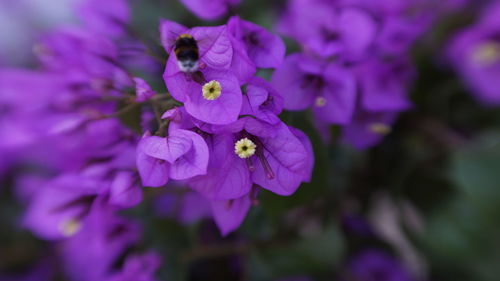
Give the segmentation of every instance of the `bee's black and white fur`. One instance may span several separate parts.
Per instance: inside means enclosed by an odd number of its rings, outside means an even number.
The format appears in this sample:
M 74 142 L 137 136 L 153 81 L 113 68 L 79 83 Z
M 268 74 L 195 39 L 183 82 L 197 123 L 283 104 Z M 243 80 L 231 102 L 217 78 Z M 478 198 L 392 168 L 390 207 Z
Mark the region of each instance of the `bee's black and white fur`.
M 174 44 L 174 52 L 176 56 L 180 70 L 184 72 L 192 73 L 197 71 L 199 66 L 199 52 L 198 45 L 195 39 L 191 35 L 187 34 L 181 34 L 176 40 Z

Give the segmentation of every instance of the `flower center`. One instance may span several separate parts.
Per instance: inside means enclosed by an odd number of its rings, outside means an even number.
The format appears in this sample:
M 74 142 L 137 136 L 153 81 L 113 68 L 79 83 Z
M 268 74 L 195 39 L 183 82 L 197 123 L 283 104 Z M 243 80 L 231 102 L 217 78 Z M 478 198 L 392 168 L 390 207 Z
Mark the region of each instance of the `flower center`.
M 254 155 L 256 151 L 256 146 L 254 142 L 247 138 L 242 138 L 235 143 L 235 152 L 239 157 L 243 159 L 248 158 Z
M 482 44 L 474 48 L 472 55 L 472 59 L 477 63 L 481 65 L 489 65 L 496 62 L 500 59 L 500 43 L 490 41 Z
M 392 129 L 391 128 L 389 125 L 383 123 L 377 122 L 369 125 L 369 130 L 374 133 L 377 134 L 382 135 L 386 135 L 390 133 Z
M 60 230 L 64 236 L 68 237 L 72 236 L 78 232 L 81 228 L 81 222 L 78 220 L 74 218 L 72 218 L 61 222 L 60 226 Z
M 325 98 L 321 96 L 320 96 L 318 97 L 317 97 L 315 101 L 315 105 L 318 107 L 322 107 L 326 105 L 326 101 L 327 102 Z
M 202 89 L 203 97 L 207 100 L 215 100 L 220 97 L 222 89 L 222 88 L 219 82 L 215 80 L 211 80 L 211 81 L 203 85 Z

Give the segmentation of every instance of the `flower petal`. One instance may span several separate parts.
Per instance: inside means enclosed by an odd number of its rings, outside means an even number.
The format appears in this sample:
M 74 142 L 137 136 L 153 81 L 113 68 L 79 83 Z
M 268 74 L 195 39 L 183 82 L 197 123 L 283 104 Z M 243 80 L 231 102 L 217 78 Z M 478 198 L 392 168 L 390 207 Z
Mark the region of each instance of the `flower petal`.
M 185 139 L 190 139 L 192 143 L 191 149 L 180 157 L 174 162 L 172 164 L 170 171 L 170 178 L 177 180 L 183 180 L 191 178 L 195 176 L 206 174 L 209 157 L 208 146 L 201 136 L 191 131 L 179 129 L 170 132 L 170 136 Z

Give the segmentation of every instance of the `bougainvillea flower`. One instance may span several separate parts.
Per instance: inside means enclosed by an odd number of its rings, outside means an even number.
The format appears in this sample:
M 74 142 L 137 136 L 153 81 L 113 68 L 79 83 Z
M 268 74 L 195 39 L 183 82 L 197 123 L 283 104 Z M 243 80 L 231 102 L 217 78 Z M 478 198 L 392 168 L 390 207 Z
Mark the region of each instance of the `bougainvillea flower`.
M 168 136 L 164 138 L 156 136 L 145 135 L 138 145 L 137 154 L 137 167 L 144 186 L 158 187 L 165 185 L 170 178 L 176 180 L 182 180 L 206 173 L 208 161 L 208 150 L 207 145 L 201 136 L 191 131 L 179 129 L 170 131 Z
M 343 7 L 326 1 L 316 0 L 292 0 L 289 4 L 280 24 L 279 29 L 284 34 L 293 38 L 302 44 L 305 50 L 314 52 L 316 54 L 323 57 L 338 56 L 348 60 L 358 60 L 364 56 L 373 42 L 378 28 L 375 20 L 366 12 L 362 9 L 351 7 Z
M 373 146 L 377 144 L 388 134 L 392 131 L 392 125 L 399 114 L 396 112 L 385 112 L 371 113 L 364 111 L 359 111 L 355 116 L 351 123 L 342 127 L 342 137 L 341 135 L 342 142 L 347 143 L 358 149 L 365 149 Z
M 224 201 L 211 201 L 212 208 L 213 214 L 214 219 L 222 235 L 224 236 L 237 229 L 241 225 L 249 210 L 252 204 L 250 194 L 248 194 L 240 198 Z
M 70 238 L 63 241 L 60 246 L 65 271 L 74 281 L 82 281 L 105 280 L 112 277 L 115 272 L 121 271 L 120 265 L 120 259 L 126 258 L 127 253 L 129 253 L 131 248 L 137 243 L 140 237 L 140 229 L 138 225 L 117 216 L 102 202 L 97 202 L 91 213 L 89 214 L 87 222 L 77 234 Z
M 265 28 L 250 22 L 243 20 L 237 16 L 232 16 L 228 22 L 228 30 L 235 38 L 243 42 L 249 57 L 253 61 L 257 67 L 264 68 L 274 68 L 279 66 L 283 61 L 285 54 L 285 45 L 282 39 L 278 36 L 269 32 Z
M 24 225 L 38 236 L 45 239 L 59 239 L 75 235 L 85 223 L 88 215 L 98 198 L 114 208 L 127 208 L 138 204 L 143 198 L 135 176 L 132 172 L 122 170 L 114 174 L 108 165 L 92 165 L 78 173 L 65 173 L 45 183 L 36 190 L 35 194 L 31 196 L 29 207 L 24 219 Z
M 483 20 L 478 23 L 459 32 L 452 40 L 448 49 L 449 60 L 469 87 L 477 100 L 485 105 L 500 105 L 500 90 L 497 85 L 498 77 L 500 77 L 500 40 L 498 34 L 500 34 L 500 19 L 500 4 L 496 3 L 487 7 L 485 11 L 482 15 Z
M 358 65 L 355 70 L 358 82 L 360 95 L 360 102 L 362 109 L 372 112 L 403 111 L 409 109 L 411 105 L 408 88 L 414 77 L 414 70 L 407 59 L 390 59 L 382 60 L 376 59 L 368 60 Z
M 181 78 L 188 79 L 196 79 L 196 77 L 186 77 L 187 73 L 183 73 L 179 67 L 176 55 L 173 52 L 176 41 L 180 35 L 185 34 L 190 35 L 196 41 L 199 52 L 199 68 L 202 74 L 207 70 L 214 70 L 218 71 L 229 70 L 237 77 L 240 83 L 244 83 L 250 79 L 254 74 L 256 70 L 255 66 L 248 56 L 244 45 L 229 34 L 228 30 L 226 25 L 210 27 L 195 27 L 190 29 L 174 22 L 166 20 L 162 20 L 160 26 L 161 42 L 168 54 L 172 54 L 167 62 L 164 78 L 169 91 L 183 91 L 182 85 L 186 83 L 178 80 Z M 182 78 L 178 76 L 179 73 L 184 74 Z M 174 88 L 170 90 L 171 83 Z
M 243 97 L 243 104 L 240 115 L 250 115 L 272 124 L 276 123 L 280 121 L 277 115 L 279 115 L 283 109 L 284 103 L 283 97 L 265 80 L 257 76 L 251 79 L 246 87 L 246 91 Z
M 244 82 L 248 81 L 255 72 L 255 67 L 247 56 L 243 46 L 228 34 L 226 26 L 212 27 L 197 27 L 189 30 L 175 23 L 168 21 L 162 21 L 161 28 L 163 45 L 170 54 L 164 75 L 164 79 L 170 93 L 175 99 L 184 103 L 188 113 L 205 122 L 216 124 L 228 124 L 236 120 L 241 109 L 242 99 L 240 85 Z M 182 72 L 179 67 L 176 56 L 172 51 L 174 43 L 180 32 L 184 34 L 190 34 L 198 42 L 200 70 L 193 73 Z
M 213 20 L 223 16 L 225 14 L 226 14 L 231 7 L 237 5 L 242 0 L 218 0 L 207 2 L 203 0 L 181 0 L 182 3 L 192 12 L 197 16 L 203 19 L 208 20 Z
M 188 182 L 191 187 L 213 200 L 227 200 L 239 198 L 249 193 L 254 183 L 277 194 L 284 195 L 292 195 L 302 182 L 309 178 L 309 168 L 311 156 L 300 140 L 290 131 L 289 127 L 280 122 L 274 125 L 249 117 L 244 117 L 234 124 L 224 127 L 217 133 L 205 138 L 210 149 L 210 159 L 206 175 L 195 177 Z
M 78 2 L 76 6 L 76 11 L 81 21 L 85 24 L 86 28 L 100 34 L 111 36 L 119 36 L 126 33 L 126 24 L 128 23 L 130 16 L 130 9 L 126 0 L 109 0 L 105 1 L 95 0 L 84 0 Z
M 103 58 L 116 59 L 118 52 L 116 47 L 109 38 L 97 35 L 84 29 L 69 27 L 71 28 L 62 28 L 43 36 L 34 48 L 35 53 L 43 65 L 47 68 L 53 71 L 58 71 L 67 75 L 71 74 L 73 79 L 82 78 L 89 76 L 108 78 L 112 75 L 113 71 L 116 67 Z
M 340 66 L 333 63 L 327 64 L 310 58 L 301 54 L 292 54 L 286 58 L 284 63 L 274 72 L 272 79 L 272 84 L 278 92 L 283 95 L 285 102 L 285 108 L 291 110 L 303 110 L 312 107 L 316 117 L 328 123 L 345 124 L 350 122 L 354 112 L 356 101 L 356 85 L 354 77 L 349 70 L 345 69 Z

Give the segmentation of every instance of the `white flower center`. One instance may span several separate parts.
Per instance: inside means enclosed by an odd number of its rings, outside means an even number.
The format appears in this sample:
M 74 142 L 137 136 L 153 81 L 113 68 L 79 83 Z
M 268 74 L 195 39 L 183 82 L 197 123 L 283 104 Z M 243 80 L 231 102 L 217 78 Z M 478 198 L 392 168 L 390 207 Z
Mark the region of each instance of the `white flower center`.
M 474 48 L 473 52 L 472 53 L 472 57 L 473 61 L 481 65 L 489 65 L 494 63 L 500 60 L 500 43 L 489 41 L 491 42 L 486 42 Z
M 315 100 L 315 104 L 317 107 L 321 107 L 325 106 L 327 101 L 326 100 L 324 97 L 320 96 L 318 96 Z
M 254 142 L 247 138 L 245 138 L 238 140 L 235 144 L 235 152 L 239 157 L 243 159 L 248 158 L 254 155 L 256 151 L 256 146 Z
M 215 80 L 212 80 L 204 85 L 203 84 L 202 91 L 203 97 L 207 100 L 215 100 L 220 97 L 222 90 L 222 88 L 219 82 Z
M 64 236 L 69 237 L 75 235 L 81 228 L 81 223 L 79 220 L 72 218 L 70 218 L 60 223 L 59 227 L 61 232 Z
M 389 125 L 383 123 L 377 122 L 376 122 L 369 125 L 369 130 L 374 133 L 377 134 L 382 135 L 386 135 L 390 133 L 392 129 L 391 128 Z

